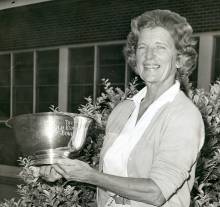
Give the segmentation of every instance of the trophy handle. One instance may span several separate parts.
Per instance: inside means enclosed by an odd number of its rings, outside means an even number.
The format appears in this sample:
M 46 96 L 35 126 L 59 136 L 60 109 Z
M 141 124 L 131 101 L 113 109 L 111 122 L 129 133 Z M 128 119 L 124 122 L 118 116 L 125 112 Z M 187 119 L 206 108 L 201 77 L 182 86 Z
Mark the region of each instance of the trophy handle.
M 92 121 L 92 119 L 83 115 L 75 114 L 74 115 L 70 115 L 73 119 L 73 124 L 74 122 L 73 128 L 73 132 L 70 140 L 68 144 L 69 151 L 72 152 L 76 152 L 80 150 L 83 146 L 85 142 L 88 129 Z

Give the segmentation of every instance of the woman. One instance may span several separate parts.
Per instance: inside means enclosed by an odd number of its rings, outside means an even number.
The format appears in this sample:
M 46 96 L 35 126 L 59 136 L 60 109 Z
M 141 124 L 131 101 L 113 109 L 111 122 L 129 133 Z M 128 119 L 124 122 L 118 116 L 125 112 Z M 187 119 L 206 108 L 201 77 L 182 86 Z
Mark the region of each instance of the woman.
M 112 112 L 107 123 L 105 140 L 100 159 L 100 172 L 93 169 L 87 164 L 78 160 L 58 160 L 56 165 L 49 167 L 41 167 L 40 174 L 48 180 L 53 181 L 63 176 L 68 180 L 74 180 L 98 186 L 98 206 L 102 207 L 106 206 L 117 207 L 121 206 L 134 207 L 166 206 L 171 207 L 186 207 L 190 205 L 190 194 L 193 184 L 197 157 L 204 141 L 204 128 L 202 118 L 199 111 L 180 89 L 181 85 L 194 68 L 196 60 L 196 53 L 193 47 L 194 43 L 191 37 L 192 30 L 186 19 L 175 13 L 167 10 L 155 10 L 144 13 L 131 21 L 131 31 L 128 37 L 125 53 L 128 63 L 145 82 L 146 87 L 133 97 L 119 104 Z

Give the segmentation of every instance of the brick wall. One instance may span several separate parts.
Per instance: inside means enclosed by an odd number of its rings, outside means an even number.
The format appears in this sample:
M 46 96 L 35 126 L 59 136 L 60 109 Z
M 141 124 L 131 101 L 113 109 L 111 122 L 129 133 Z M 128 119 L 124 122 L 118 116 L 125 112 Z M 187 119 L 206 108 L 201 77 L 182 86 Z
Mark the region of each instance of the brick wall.
M 220 31 L 220 0 L 161 0 L 104 0 L 55 0 L 47 2 L 9 9 L 0 11 L 0 51 L 21 49 L 63 45 L 70 44 L 87 43 L 125 39 L 130 28 L 130 19 L 147 10 L 158 9 L 169 9 L 177 12 L 186 17 L 193 27 L 195 32 L 201 32 Z

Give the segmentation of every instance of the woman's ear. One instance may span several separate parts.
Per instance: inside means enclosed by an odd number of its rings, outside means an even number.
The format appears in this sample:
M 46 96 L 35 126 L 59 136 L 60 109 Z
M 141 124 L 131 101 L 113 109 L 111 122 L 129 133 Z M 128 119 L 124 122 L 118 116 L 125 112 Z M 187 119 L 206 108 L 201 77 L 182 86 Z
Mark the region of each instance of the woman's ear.
M 177 54 L 176 63 L 176 69 L 182 68 L 181 67 L 181 55 L 179 54 Z

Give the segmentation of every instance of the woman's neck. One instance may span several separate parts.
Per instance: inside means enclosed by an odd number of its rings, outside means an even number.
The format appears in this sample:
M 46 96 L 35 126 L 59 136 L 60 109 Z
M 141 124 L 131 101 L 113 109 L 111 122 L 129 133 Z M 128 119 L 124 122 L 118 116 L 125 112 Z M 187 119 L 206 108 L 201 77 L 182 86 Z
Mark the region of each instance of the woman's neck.
M 147 92 L 144 98 L 143 102 L 146 101 L 149 103 L 152 103 L 167 90 L 176 82 L 174 81 L 170 82 L 167 83 L 165 81 L 161 86 L 161 83 L 158 84 L 146 83 L 147 88 Z
M 147 87 L 147 91 L 146 95 L 142 101 L 141 100 L 138 116 L 137 121 L 137 123 L 143 114 L 152 103 L 167 90 L 173 85 L 175 81 L 174 81 L 167 84 L 162 84 L 164 85 L 158 84 L 159 85 L 147 83 L 146 85 Z

